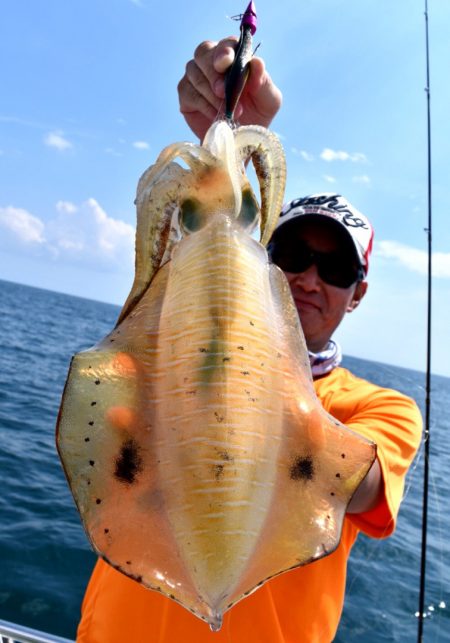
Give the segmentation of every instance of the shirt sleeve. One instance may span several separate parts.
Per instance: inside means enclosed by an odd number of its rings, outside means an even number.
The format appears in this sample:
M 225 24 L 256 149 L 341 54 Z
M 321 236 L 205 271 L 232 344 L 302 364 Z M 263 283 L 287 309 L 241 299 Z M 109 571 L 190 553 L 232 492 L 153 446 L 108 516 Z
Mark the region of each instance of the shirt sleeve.
M 377 506 L 372 510 L 357 514 L 347 514 L 350 521 L 359 529 L 368 535 L 377 538 L 387 537 L 394 531 L 399 509 L 403 496 L 406 474 L 420 444 L 422 433 L 422 417 L 416 404 L 412 399 L 392 390 L 375 387 L 368 392 L 363 401 L 358 403 L 354 413 L 346 424 L 351 429 L 375 442 L 377 446 L 377 455 L 381 469 L 383 481 L 383 493 Z

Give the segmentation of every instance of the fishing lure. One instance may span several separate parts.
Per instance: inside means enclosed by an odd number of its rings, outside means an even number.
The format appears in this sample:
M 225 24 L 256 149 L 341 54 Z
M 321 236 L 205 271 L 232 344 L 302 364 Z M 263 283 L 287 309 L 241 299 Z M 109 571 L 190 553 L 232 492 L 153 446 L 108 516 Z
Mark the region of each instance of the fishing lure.
M 240 28 L 240 36 L 235 53 L 235 58 L 227 74 L 225 82 L 225 117 L 232 122 L 234 111 L 247 81 L 249 73 L 249 63 L 253 55 L 252 44 L 252 37 L 256 31 L 257 27 L 257 21 L 256 8 L 252 0 L 248 6 L 242 17 Z

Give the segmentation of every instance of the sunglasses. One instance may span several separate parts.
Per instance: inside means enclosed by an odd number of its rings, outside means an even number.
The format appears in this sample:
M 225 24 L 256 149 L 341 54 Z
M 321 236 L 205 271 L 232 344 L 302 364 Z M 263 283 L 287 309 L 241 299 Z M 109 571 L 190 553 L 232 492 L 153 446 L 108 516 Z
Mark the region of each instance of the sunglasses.
M 289 240 L 284 238 L 283 242 L 271 241 L 268 247 L 269 255 L 273 263 L 286 272 L 296 274 L 304 272 L 314 264 L 320 278 L 324 283 L 341 288 L 348 288 L 356 282 L 363 280 L 365 274 L 363 268 L 357 265 L 349 255 L 340 251 L 326 252 L 321 252 L 311 249 L 304 240 Z

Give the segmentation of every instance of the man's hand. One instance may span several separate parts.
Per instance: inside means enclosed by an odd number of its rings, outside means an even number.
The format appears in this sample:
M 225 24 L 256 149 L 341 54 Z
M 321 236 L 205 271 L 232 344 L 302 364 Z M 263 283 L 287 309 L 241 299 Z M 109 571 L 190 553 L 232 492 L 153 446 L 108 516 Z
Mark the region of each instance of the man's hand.
M 198 46 L 194 54 L 194 58 L 188 62 L 185 74 L 178 85 L 180 110 L 190 128 L 201 140 L 223 106 L 224 98 L 225 73 L 234 60 L 234 48 L 238 38 L 230 37 L 219 42 L 205 41 Z M 267 127 L 281 106 L 282 98 L 280 90 L 275 86 L 266 70 L 262 59 L 254 56 L 250 63 L 250 75 L 235 112 L 235 118 L 242 125 L 255 124 Z

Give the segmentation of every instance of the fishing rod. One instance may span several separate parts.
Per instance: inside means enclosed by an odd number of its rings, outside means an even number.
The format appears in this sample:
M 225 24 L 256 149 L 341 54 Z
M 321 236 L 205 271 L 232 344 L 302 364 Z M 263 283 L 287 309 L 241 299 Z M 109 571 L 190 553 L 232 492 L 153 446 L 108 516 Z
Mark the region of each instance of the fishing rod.
M 431 323 L 432 301 L 432 193 L 431 150 L 431 121 L 430 98 L 429 34 L 428 25 L 428 0 L 425 0 L 425 33 L 426 55 L 426 86 L 425 90 L 427 101 L 427 170 L 428 192 L 428 225 L 426 229 L 428 244 L 427 307 L 427 340 L 425 418 L 424 439 L 424 476 L 422 522 L 422 536 L 420 578 L 419 610 L 418 619 L 418 643 L 423 643 L 423 626 L 425 615 L 425 590 L 427 534 L 428 500 L 429 474 L 430 442 L 431 371 Z

